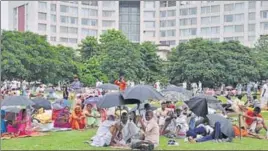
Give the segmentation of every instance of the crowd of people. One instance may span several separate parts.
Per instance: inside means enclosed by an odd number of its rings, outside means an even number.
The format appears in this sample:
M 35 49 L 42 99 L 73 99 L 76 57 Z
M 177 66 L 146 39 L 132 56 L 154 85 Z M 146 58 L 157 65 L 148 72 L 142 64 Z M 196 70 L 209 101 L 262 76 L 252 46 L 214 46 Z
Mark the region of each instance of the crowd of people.
M 160 135 L 169 138 L 168 145 L 178 145 L 176 139 L 183 139 L 187 142 L 196 143 L 214 140 L 218 142 L 232 142 L 233 136 L 226 135 L 222 131 L 221 122 L 216 122 L 211 126 L 208 118 L 196 116 L 185 103 L 179 105 L 169 101 L 161 101 L 161 108 L 154 107 L 151 103 L 142 104 L 132 108 L 126 106 L 107 108 L 101 108 L 97 107 L 96 102 L 109 91 L 102 91 L 96 88 L 81 93 L 77 91 L 81 86 L 76 76 L 72 87 L 75 92 L 70 92 L 66 85 L 62 90 L 62 98 L 58 96 L 52 88 L 48 93 L 46 99 L 51 100 L 55 100 L 52 104 L 52 109 L 46 109 L 42 108 L 34 109 L 30 107 L 22 109 L 17 113 L 14 113 L 14 117 L 9 117 L 9 111 L 1 110 L 1 137 L 14 137 L 33 136 L 39 131 L 42 124 L 48 124 L 52 125 L 53 129 L 70 130 L 81 130 L 97 128 L 97 132 L 90 140 L 85 141 L 93 146 L 104 147 L 102 146 L 124 147 L 139 148 L 144 146 L 151 149 L 157 147 L 160 143 Z M 240 94 L 236 96 L 232 93 L 227 93 L 226 97 L 227 103 L 221 104 L 222 110 L 218 110 L 208 106 L 209 114 L 216 114 L 228 119 L 229 113 L 236 113 L 242 116 L 241 126 L 233 125 L 233 129 L 235 136 L 244 136 L 260 138 L 265 138 L 259 134 L 262 128 L 268 131 L 261 113 L 261 102 L 256 95 L 247 95 L 247 100 L 244 104 L 241 100 L 244 95 Z M 122 77 L 114 83 L 119 86 L 120 91 L 125 91 L 127 84 Z M 40 86 L 35 97 L 44 98 L 45 89 Z M 267 83 L 260 95 L 262 99 L 267 96 Z M 12 93 L 10 92 L 5 95 L 27 95 L 24 93 Z M 87 102 L 89 99 L 97 101 L 91 101 Z M 31 94 L 27 96 L 31 99 Z

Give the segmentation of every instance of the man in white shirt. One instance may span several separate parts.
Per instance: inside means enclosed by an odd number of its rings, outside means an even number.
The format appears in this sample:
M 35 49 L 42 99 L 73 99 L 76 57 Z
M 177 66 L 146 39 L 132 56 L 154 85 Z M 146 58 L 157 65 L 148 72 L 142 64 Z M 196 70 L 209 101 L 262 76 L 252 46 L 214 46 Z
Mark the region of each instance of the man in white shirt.
M 268 81 L 267 79 L 262 88 L 261 95 L 261 107 L 263 108 L 267 108 L 268 94 Z

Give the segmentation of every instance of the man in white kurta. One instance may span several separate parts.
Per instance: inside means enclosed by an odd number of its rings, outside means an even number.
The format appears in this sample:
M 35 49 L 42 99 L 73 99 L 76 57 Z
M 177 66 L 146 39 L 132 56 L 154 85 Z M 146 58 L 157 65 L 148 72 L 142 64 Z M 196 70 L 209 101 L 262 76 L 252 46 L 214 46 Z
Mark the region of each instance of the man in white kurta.
M 268 79 L 263 86 L 262 88 L 261 95 L 261 106 L 262 108 L 266 108 L 267 107 L 268 95 Z

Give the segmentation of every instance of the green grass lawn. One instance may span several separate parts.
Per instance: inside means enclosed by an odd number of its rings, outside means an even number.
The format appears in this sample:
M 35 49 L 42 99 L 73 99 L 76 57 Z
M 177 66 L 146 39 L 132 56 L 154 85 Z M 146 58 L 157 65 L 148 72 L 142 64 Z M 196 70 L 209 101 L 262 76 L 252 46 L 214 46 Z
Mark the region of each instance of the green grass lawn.
M 54 132 L 50 132 L 48 136 L 34 137 L 13 139 L 9 140 L 2 140 L 1 149 L 4 150 L 117 150 L 107 147 L 95 148 L 83 142 L 88 140 L 96 133 L 96 129 L 90 129 L 92 130 L 80 131 Z M 182 140 L 176 140 L 179 142 L 179 146 L 167 146 L 167 138 L 161 136 L 160 141 L 160 146 L 156 149 L 161 150 L 263 150 L 268 148 L 268 140 L 261 140 L 250 138 L 242 138 L 242 140 L 236 139 L 231 143 L 225 143 L 207 142 L 195 144 L 191 144 Z M 264 112 L 263 115 L 267 122 L 268 116 L 268 112 Z M 262 130 L 262 135 L 264 135 L 266 131 Z

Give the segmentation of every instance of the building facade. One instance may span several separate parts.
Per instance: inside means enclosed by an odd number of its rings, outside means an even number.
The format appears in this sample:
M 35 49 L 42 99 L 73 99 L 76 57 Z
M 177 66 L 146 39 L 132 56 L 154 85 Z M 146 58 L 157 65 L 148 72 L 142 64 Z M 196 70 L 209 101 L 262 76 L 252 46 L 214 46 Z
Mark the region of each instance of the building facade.
M 185 1 L 78 1 L 15 1 L 9 3 L 9 26 L 10 30 L 27 31 L 31 31 L 42 35 L 46 35 L 49 42 L 53 44 L 60 44 L 68 46 L 75 47 L 87 36 L 93 36 L 98 37 L 108 29 L 120 29 L 131 41 L 136 42 L 151 41 L 157 44 L 169 45 L 170 48 L 194 38 L 200 37 L 217 42 L 222 41 L 237 40 L 247 46 L 253 46 L 257 39 L 262 35 L 268 33 L 268 1 L 193 1 L 189 2 Z

